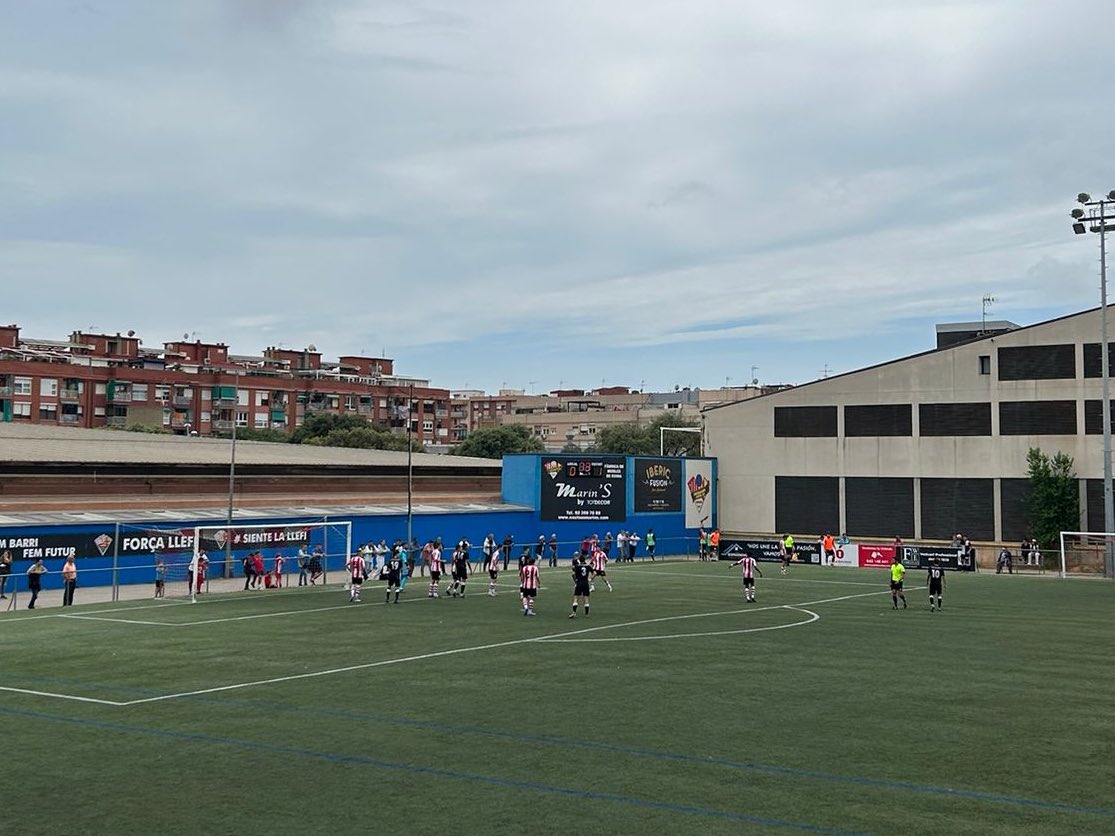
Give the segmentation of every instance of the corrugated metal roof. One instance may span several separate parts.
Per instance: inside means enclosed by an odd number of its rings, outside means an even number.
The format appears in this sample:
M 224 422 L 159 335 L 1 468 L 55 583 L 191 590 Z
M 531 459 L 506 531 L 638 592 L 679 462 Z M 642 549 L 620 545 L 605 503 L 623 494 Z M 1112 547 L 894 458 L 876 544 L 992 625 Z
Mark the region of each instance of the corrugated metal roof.
M 59 512 L 8 512 L 0 516 L 0 528 L 54 525 L 112 525 L 118 522 L 127 525 L 148 524 L 157 527 L 169 526 L 189 520 L 212 520 L 218 523 L 227 519 L 227 509 L 176 509 L 89 512 L 85 513 Z M 279 506 L 262 508 L 234 509 L 233 518 L 239 521 L 327 517 L 340 520 L 368 516 L 406 515 L 406 503 L 399 505 L 341 505 L 328 507 L 292 506 Z M 414 515 L 497 512 L 502 511 L 531 511 L 528 507 L 501 503 L 474 503 L 460 504 L 439 504 L 423 503 L 412 507 Z
M 230 440 L 224 439 L 12 423 L 0 423 L 0 462 L 27 463 L 53 463 L 174 464 L 219 465 L 230 460 Z M 238 441 L 236 448 L 237 465 L 406 466 L 408 453 L 400 452 L 247 441 Z M 501 468 L 501 462 L 493 459 L 414 453 L 413 468 Z

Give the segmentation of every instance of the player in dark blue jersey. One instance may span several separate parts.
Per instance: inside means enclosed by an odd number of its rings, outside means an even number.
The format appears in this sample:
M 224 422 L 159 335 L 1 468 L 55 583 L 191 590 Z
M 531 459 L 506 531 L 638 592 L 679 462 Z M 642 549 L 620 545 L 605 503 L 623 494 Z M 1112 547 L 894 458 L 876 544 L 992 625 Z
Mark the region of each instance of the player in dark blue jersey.
M 591 577 L 592 571 L 586 556 L 583 554 L 573 561 L 572 570 L 572 575 L 574 582 L 574 588 L 572 610 L 568 618 L 576 618 L 578 603 L 583 604 L 585 617 L 589 616 L 590 609 L 589 598 L 591 591 Z
M 392 593 L 394 591 L 394 602 L 398 603 L 401 586 L 401 578 L 404 566 L 404 561 L 397 550 L 385 564 L 384 569 L 384 576 L 387 586 L 385 603 L 390 602 Z
M 943 608 L 943 589 L 945 581 L 945 571 L 938 558 L 934 558 L 928 570 L 927 579 L 931 612 Z

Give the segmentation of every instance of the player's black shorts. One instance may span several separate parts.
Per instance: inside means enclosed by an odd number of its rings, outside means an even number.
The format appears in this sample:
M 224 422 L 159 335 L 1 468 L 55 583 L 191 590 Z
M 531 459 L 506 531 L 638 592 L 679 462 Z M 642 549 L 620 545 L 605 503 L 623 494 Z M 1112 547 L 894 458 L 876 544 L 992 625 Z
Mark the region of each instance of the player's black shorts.
M 536 598 L 537 590 L 533 588 L 528 589 L 524 587 L 520 587 L 520 592 L 523 597 L 530 598 Z
M 743 587 L 754 587 L 754 577 L 743 577 Z
M 401 583 L 401 579 L 400 575 L 396 574 L 387 574 L 385 577 L 386 582 L 388 587 L 399 587 Z
M 453 576 L 454 580 L 459 580 L 457 581 L 463 582 L 467 581 L 469 574 L 467 567 L 461 567 L 454 572 Z
M 593 577 L 606 577 L 606 570 L 601 569 L 599 570 L 593 570 Z
M 825 558 L 831 558 L 835 559 L 836 553 L 834 549 L 825 549 Z
M 363 582 L 363 577 L 360 575 L 356 575 L 351 578 L 352 585 L 357 586 L 361 586 Z
M 165 584 L 163 580 L 156 580 L 155 583 L 155 588 L 160 589 L 164 588 Z
M 436 583 L 440 581 L 441 573 L 440 571 L 436 571 L 431 569 L 430 573 L 430 577 L 432 581 Z
M 890 580 L 890 589 L 896 591 L 903 591 L 903 581 Z
M 587 597 L 590 595 L 591 589 L 590 585 L 586 582 L 579 582 L 575 584 L 574 595 L 576 597 L 582 596 Z
M 497 580 L 498 576 L 498 570 L 489 570 L 489 575 L 491 580 L 493 581 Z
M 939 579 L 937 580 L 931 580 L 929 584 L 929 595 L 942 595 L 942 583 Z

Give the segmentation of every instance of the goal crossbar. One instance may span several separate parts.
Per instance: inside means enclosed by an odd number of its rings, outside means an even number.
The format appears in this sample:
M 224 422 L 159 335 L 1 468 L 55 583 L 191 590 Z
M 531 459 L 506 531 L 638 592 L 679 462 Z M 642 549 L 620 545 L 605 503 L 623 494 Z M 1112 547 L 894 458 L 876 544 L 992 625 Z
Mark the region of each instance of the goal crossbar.
M 1062 578 L 1072 576 L 1106 576 L 1106 555 L 1109 550 L 1115 550 L 1115 532 L 1061 531 L 1059 537 L 1059 549 L 1060 555 L 1059 574 Z

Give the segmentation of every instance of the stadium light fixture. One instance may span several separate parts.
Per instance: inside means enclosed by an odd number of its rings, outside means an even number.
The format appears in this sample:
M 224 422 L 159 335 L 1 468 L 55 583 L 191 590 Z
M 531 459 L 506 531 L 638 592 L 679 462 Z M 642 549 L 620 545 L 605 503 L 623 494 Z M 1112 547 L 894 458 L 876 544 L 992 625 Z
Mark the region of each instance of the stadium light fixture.
M 1098 233 L 1100 249 L 1101 335 L 1101 368 L 1102 388 L 1101 417 L 1103 428 L 1103 473 L 1104 531 L 1109 532 L 1115 531 L 1115 498 L 1112 481 L 1112 447 L 1110 385 L 1110 350 L 1108 325 L 1106 232 L 1115 230 L 1115 213 L 1115 188 L 1098 200 L 1093 200 L 1089 194 L 1082 192 L 1077 195 L 1077 201 L 1084 208 L 1074 208 L 1071 213 L 1075 221 L 1072 226 L 1075 234 L 1082 234 L 1086 231 Z M 1105 553 L 1105 577 L 1115 577 L 1115 545 L 1107 538 Z M 1090 223 L 1086 226 L 1083 221 L 1086 217 Z

